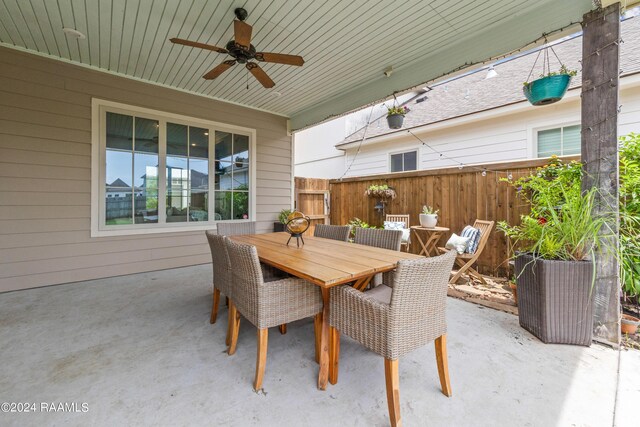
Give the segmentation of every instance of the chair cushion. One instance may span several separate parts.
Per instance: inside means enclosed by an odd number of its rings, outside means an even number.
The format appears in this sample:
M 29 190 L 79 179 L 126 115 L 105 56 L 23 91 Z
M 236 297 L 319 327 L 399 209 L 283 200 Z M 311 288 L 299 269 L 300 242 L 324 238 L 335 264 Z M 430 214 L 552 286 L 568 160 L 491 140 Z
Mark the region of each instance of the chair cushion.
M 384 229 L 400 230 L 404 231 L 403 232 L 401 243 L 408 243 L 410 238 L 410 229 L 406 228 L 405 222 L 401 221 L 384 221 L 383 225 Z
M 453 233 L 451 237 L 447 242 L 445 246 L 448 249 L 452 249 L 456 250 L 460 254 L 464 254 L 469 244 L 470 239 L 467 237 L 458 236 L 457 234 Z
M 474 254 L 477 250 L 481 235 L 481 231 L 469 225 L 463 229 L 461 236 L 469 238 L 469 243 L 467 247 L 465 252 L 470 254 Z
M 383 284 L 382 284 L 370 290 L 365 292 L 366 295 L 370 296 L 380 302 L 386 304 L 390 304 L 392 291 L 392 288 Z
M 406 226 L 405 222 L 401 221 L 384 221 L 383 225 L 384 229 L 404 229 L 407 227 Z

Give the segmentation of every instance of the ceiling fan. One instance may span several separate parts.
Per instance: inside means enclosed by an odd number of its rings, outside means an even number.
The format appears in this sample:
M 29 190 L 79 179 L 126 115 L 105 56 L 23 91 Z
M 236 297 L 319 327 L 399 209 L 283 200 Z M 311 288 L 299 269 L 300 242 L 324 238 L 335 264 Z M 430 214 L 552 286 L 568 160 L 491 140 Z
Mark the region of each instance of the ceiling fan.
M 230 60 L 226 60 L 212 69 L 203 76 L 204 79 L 211 80 L 216 78 L 237 63 L 244 64 L 250 73 L 266 88 L 271 88 L 275 86 L 274 82 L 256 62 L 250 62 L 253 60 L 264 62 L 300 66 L 304 65 L 304 61 L 301 56 L 267 52 L 256 52 L 255 46 L 251 45 L 252 26 L 244 22 L 248 15 L 247 11 L 242 8 L 236 8 L 234 12 L 237 19 L 234 22 L 234 39 L 230 40 L 224 48 L 202 43 L 176 38 L 169 39 L 172 43 L 205 49 L 220 53 L 227 54 L 235 59 Z

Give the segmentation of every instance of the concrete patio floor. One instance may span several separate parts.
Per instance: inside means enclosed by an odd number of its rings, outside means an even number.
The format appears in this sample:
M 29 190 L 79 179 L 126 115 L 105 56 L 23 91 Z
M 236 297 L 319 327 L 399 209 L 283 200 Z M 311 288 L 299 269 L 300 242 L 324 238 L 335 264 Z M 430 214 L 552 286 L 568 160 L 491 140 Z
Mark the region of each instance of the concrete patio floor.
M 340 381 L 323 392 L 316 389 L 317 366 L 313 359 L 313 327 L 311 319 L 290 324 L 286 336 L 271 329 L 263 392 L 252 391 L 256 344 L 255 327 L 242 321 L 237 354 L 231 358 L 225 354 L 226 309 L 222 308 L 217 325 L 209 325 L 211 266 L 202 266 L 155 272 L 0 294 L 0 402 L 35 402 L 40 409 L 40 402 L 87 402 L 87 413 L 0 413 L 0 425 L 172 425 L 385 426 L 388 422 L 382 358 L 363 349 L 350 339 L 342 337 Z M 637 425 L 640 352 L 618 351 L 596 345 L 589 348 L 543 344 L 518 326 L 517 317 L 450 298 L 448 302 L 448 348 L 453 397 L 448 399 L 440 393 L 433 346 L 423 347 L 400 360 L 400 392 L 402 417 L 406 426 L 498 426 L 586 426 Z

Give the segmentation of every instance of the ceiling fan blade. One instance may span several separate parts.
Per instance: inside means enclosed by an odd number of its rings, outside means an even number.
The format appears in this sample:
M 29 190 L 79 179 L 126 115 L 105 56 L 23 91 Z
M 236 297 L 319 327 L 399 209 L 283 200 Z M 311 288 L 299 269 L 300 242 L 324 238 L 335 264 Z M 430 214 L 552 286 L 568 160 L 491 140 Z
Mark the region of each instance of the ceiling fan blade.
M 236 64 L 236 60 L 227 60 L 218 65 L 208 72 L 203 76 L 204 79 L 211 80 L 216 78 L 222 74 L 223 72 L 227 70 L 232 66 Z
M 255 63 L 250 62 L 246 64 L 246 67 L 261 84 L 266 88 L 271 88 L 275 86 L 275 84 L 262 68 Z
M 242 21 L 234 20 L 234 37 L 235 43 L 239 44 L 243 46 L 248 49 L 250 45 L 251 38 L 252 32 L 252 26 Z
M 304 60 L 301 56 L 284 54 L 276 53 L 262 52 L 258 52 L 255 56 L 255 60 L 266 62 L 283 64 L 290 65 L 301 66 L 304 64 Z
M 214 51 L 220 53 L 228 53 L 227 50 L 219 47 L 202 43 L 190 41 L 188 40 L 176 38 L 171 38 L 170 40 L 172 43 L 204 49 Z

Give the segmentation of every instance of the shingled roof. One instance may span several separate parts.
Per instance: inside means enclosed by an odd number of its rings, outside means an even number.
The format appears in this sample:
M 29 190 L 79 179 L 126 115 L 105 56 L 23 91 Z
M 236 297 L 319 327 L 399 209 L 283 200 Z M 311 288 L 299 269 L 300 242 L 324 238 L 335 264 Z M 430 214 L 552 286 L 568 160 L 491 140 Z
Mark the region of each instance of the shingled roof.
M 511 104 L 525 101 L 521 84 L 527 79 L 538 54 L 538 49 L 533 52 L 501 62 L 494 66 L 498 76 L 491 79 L 485 79 L 487 68 L 434 85 L 432 90 L 405 103 L 411 109 L 405 117 L 402 130 L 389 129 L 384 116 L 372 122 L 367 129 L 367 141 L 379 136 L 405 132 L 409 129 Z M 623 76 L 634 74 L 640 72 L 640 18 L 629 18 L 622 22 L 621 29 L 622 44 L 620 61 Z M 580 62 L 582 55 L 582 37 L 581 35 L 553 45 L 553 49 L 568 68 L 578 70 L 578 75 L 572 79 L 570 89 L 581 86 Z M 337 148 L 361 140 L 364 133 L 364 126 L 336 145 Z M 532 80 L 541 73 L 542 56 L 538 60 Z M 552 69 L 559 67 L 554 55 L 550 52 Z M 425 96 L 425 101 L 415 102 Z

